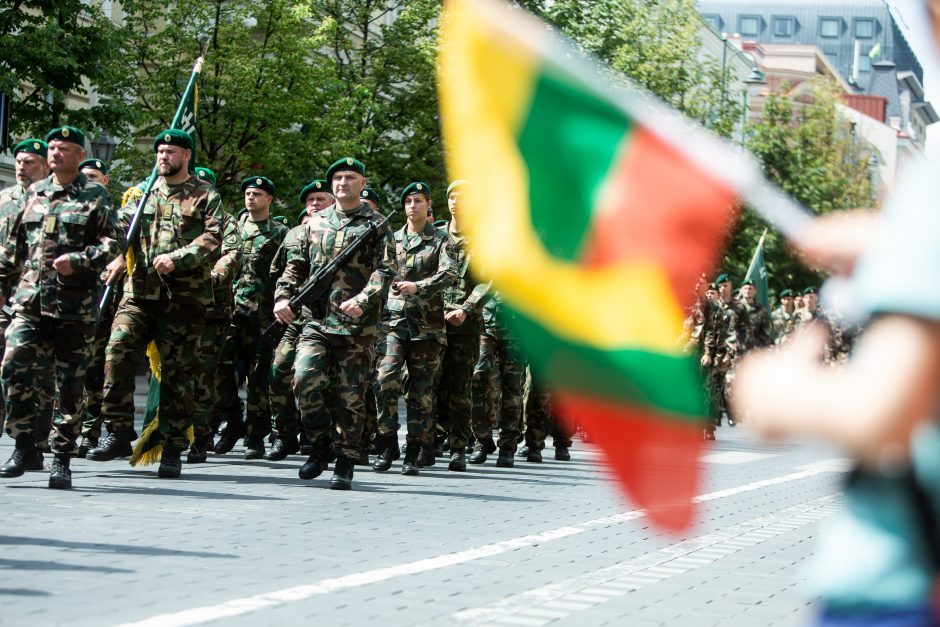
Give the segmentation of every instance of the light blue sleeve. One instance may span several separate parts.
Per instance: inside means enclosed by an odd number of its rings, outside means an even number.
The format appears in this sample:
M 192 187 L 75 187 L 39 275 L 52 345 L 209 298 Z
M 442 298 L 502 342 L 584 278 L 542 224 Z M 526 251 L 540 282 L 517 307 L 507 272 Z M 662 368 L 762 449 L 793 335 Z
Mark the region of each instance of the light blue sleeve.
M 911 164 L 882 213 L 883 222 L 876 242 L 858 262 L 853 281 L 858 305 L 866 313 L 901 313 L 932 320 L 940 320 L 940 163 L 922 161 Z

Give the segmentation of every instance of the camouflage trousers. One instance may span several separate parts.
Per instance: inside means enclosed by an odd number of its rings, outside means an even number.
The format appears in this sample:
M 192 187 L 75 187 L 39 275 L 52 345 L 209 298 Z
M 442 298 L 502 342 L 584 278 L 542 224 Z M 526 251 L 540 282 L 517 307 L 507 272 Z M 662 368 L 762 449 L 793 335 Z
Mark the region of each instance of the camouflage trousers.
M 547 436 L 551 434 L 555 446 L 571 447 L 574 431 L 566 421 L 554 415 L 552 408 L 552 394 L 530 378 L 525 401 L 525 440 L 527 447 L 543 450 Z
M 471 385 L 474 369 L 479 359 L 480 351 L 480 336 L 475 334 L 471 335 L 448 334 L 446 348 L 444 353 L 436 387 L 436 409 L 435 416 L 438 429 L 447 433 L 452 451 L 458 451 L 467 447 L 470 435 L 471 397 Z
M 229 324 L 229 320 L 222 318 L 208 318 L 205 322 L 198 346 L 198 355 L 196 360 L 193 393 L 195 408 L 193 419 L 194 436 L 197 440 L 206 438 L 219 426 L 212 421 L 215 415 L 218 364 L 218 360 Z
M 303 329 L 298 345 L 295 363 L 294 392 L 305 434 L 311 443 L 330 437 L 333 429 L 333 441 L 339 452 L 348 458 L 358 458 L 361 437 L 365 421 L 365 393 L 370 381 L 375 339 L 375 335 L 351 336 L 322 333 L 314 322 L 308 322 Z M 335 385 L 337 398 L 335 410 L 331 410 L 328 400 L 328 389 Z
M 273 351 L 269 344 L 262 339 L 262 322 L 243 316 L 234 316 L 223 346 L 218 375 L 218 395 L 217 406 L 222 418 L 230 424 L 241 423 L 243 415 L 247 437 L 264 437 L 271 431 L 271 412 L 269 392 L 269 383 Z M 239 362 L 244 364 L 246 375 L 247 399 L 247 412 L 243 412 L 243 406 L 238 394 L 239 379 L 237 369 Z
M 204 309 L 193 304 L 180 304 L 164 299 L 157 301 L 125 296 L 119 304 L 106 350 L 105 377 L 102 411 L 104 422 L 110 432 L 132 432 L 134 425 L 134 401 L 135 377 L 145 356 L 148 344 L 153 340 L 160 356 L 162 366 L 159 401 L 159 428 L 167 443 L 181 450 L 188 447 L 187 429 L 191 426 L 195 410 L 193 384 L 197 358 L 196 348 L 201 340 L 204 321 Z
M 387 326 L 384 323 L 380 324 L 374 352 L 373 365 L 371 369 L 372 375 L 366 394 L 366 421 L 363 433 L 363 442 L 370 442 L 378 430 L 377 383 L 378 365 L 384 357 L 386 349 Z M 397 405 L 392 410 L 397 420 Z
M 103 392 L 105 360 L 105 351 L 111 332 L 115 309 L 109 306 L 110 315 L 102 315 L 98 324 L 91 347 L 91 351 L 89 363 L 85 377 L 84 403 L 82 417 L 82 437 L 95 440 L 100 439 L 101 429 L 101 411 Z
M 471 386 L 472 409 L 471 414 L 471 430 L 478 440 L 492 439 L 492 429 L 494 417 L 499 428 L 498 448 L 508 447 L 515 451 L 522 428 L 523 391 L 525 372 L 525 365 L 513 340 L 506 338 L 498 338 L 484 333 L 480 338 L 480 355 L 474 370 Z
M 73 455 L 77 452 L 76 441 L 81 429 L 81 403 L 84 387 L 84 380 L 94 328 L 94 322 L 68 321 L 44 316 L 37 318 L 15 314 L 5 334 L 6 347 L 0 368 L 6 412 L 5 432 L 15 439 L 21 434 L 28 434 L 41 444 L 49 436 L 48 417 L 41 416 L 48 407 L 53 407 L 52 426 L 54 431 L 53 452 L 57 454 Z M 40 387 L 50 376 L 54 383 L 55 403 L 43 405 L 37 392 L 37 382 Z
M 379 364 L 376 385 L 376 397 L 378 413 L 378 434 L 385 435 L 396 432 L 400 427 L 398 416 L 390 411 L 390 407 L 396 407 L 402 387 L 402 367 L 407 365 L 409 377 L 404 387 L 407 411 L 407 444 L 420 444 L 429 442 L 434 385 L 444 349 L 444 338 L 412 340 L 406 328 L 393 328 L 387 333 L 384 356 Z
M 272 412 L 272 429 L 278 437 L 284 439 L 295 438 L 299 435 L 301 427 L 297 411 L 297 407 L 292 385 L 298 343 L 303 327 L 302 323 L 296 322 L 288 325 L 274 352 L 271 369 L 269 384 L 269 395 Z
M 721 415 L 725 412 L 729 412 L 729 406 L 727 401 L 729 388 L 729 374 L 733 366 L 729 363 L 709 367 L 706 372 L 706 384 L 708 397 L 712 411 L 712 423 L 720 424 Z

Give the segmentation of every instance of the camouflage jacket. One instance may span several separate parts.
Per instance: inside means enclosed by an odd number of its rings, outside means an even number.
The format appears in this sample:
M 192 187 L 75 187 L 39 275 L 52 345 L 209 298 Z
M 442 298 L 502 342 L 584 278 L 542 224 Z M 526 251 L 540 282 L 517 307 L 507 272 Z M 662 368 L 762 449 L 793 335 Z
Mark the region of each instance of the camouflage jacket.
M 457 335 L 479 335 L 482 325 L 482 315 L 484 299 L 490 288 L 490 283 L 479 283 L 470 270 L 470 255 L 465 246 L 465 238 L 448 229 L 446 233 L 445 252 L 453 262 L 456 279 L 453 285 L 446 288 L 443 294 L 445 311 L 461 308 L 466 312 L 467 316 L 464 322 L 459 326 L 447 325 L 447 333 Z
M 508 313 L 502 305 L 502 298 L 499 292 L 491 290 L 484 303 L 482 315 L 483 323 L 483 329 L 482 334 L 499 339 L 507 339 L 510 334 L 509 329 L 504 322 L 513 315 Z
M 781 344 L 786 342 L 786 338 L 791 334 L 795 326 L 796 322 L 795 312 L 788 313 L 780 306 L 771 313 L 771 321 L 775 342 L 777 344 Z
M 272 218 L 256 222 L 247 217 L 240 222 L 242 268 L 236 277 L 234 285 L 235 315 L 244 316 L 262 324 L 273 321 L 273 292 L 275 283 L 271 280 L 270 271 L 272 263 L 288 231 L 287 227 Z
M 771 336 L 771 322 L 767 311 L 763 305 L 757 302 L 750 304 L 741 301 L 741 310 L 744 320 L 747 332 L 745 343 L 741 348 L 742 352 L 758 348 L 772 346 L 774 342 Z
M 0 242 L 6 242 L 10 240 L 10 235 L 15 221 L 23 206 L 27 190 L 19 185 L 14 185 L 0 191 Z M 12 315 L 12 310 L 9 303 L 5 302 L 2 309 L 5 314 Z M 4 291 L 3 296 L 7 302 L 12 294 L 12 289 Z
M 213 253 L 220 247 L 222 238 L 222 213 L 220 196 L 211 184 L 192 175 L 187 181 L 170 187 L 162 176 L 157 180 L 144 208 L 140 223 L 140 236 L 133 242 L 134 270 L 125 278 L 125 295 L 148 300 L 168 298 L 177 302 L 197 305 L 206 308 L 212 306 L 213 298 L 210 274 Z M 161 276 L 153 266 L 154 259 L 162 254 L 168 254 L 175 264 L 175 269 L 169 275 Z M 120 213 L 121 228 L 126 232 L 133 215 L 133 204 Z
M 215 262 L 210 274 L 213 293 L 213 303 L 207 310 L 206 315 L 207 319 L 220 320 L 229 320 L 232 315 L 234 299 L 233 285 L 242 265 L 242 242 L 237 220 L 231 214 L 222 211 L 222 246 L 214 252 L 211 258 Z
M 333 276 L 328 292 L 327 301 L 322 308 L 318 307 L 311 321 L 322 333 L 356 336 L 376 335 L 379 321 L 383 294 L 387 291 L 396 272 L 395 247 L 390 228 L 386 224 L 379 233 Z M 368 222 L 378 223 L 384 217 L 364 203 L 348 213 L 342 211 L 335 205 L 318 213 L 305 223 L 295 245 L 288 249 L 285 270 L 277 282 L 275 300 L 289 299 L 301 288 L 310 275 L 317 271 L 366 229 Z M 340 305 L 353 297 L 364 313 L 355 320 L 341 312 Z
M 719 298 L 716 303 L 722 310 L 724 314 L 725 329 L 723 330 L 724 346 L 728 359 L 733 361 L 746 345 L 747 339 L 747 329 L 746 316 L 741 303 L 733 299 L 728 303 Z
M 707 356 L 711 361 L 713 366 L 722 364 L 730 359 L 734 349 L 734 344 L 729 342 L 732 326 L 729 320 L 729 316 L 725 309 L 715 302 L 707 299 L 703 299 L 702 306 L 700 337 L 698 344 L 702 356 Z
M 80 173 L 73 182 L 64 187 L 58 185 L 52 176 L 31 186 L 26 195 L 23 208 L 13 223 L 7 242 L 0 257 L 0 282 L 6 294 L 18 280 L 11 300 L 13 311 L 33 316 L 48 316 L 61 319 L 92 322 L 96 319 L 101 285 L 100 275 L 108 264 L 119 252 L 120 247 L 110 196 L 105 188 Z M 67 276 L 56 273 L 51 262 L 61 255 L 68 255 L 74 272 Z
M 389 313 L 389 329 L 407 328 L 411 339 L 416 340 L 442 338 L 446 335 L 444 316 L 444 290 L 453 284 L 456 278 L 452 260 L 445 251 L 446 235 L 428 221 L 421 233 L 409 234 L 406 225 L 394 233 L 396 261 L 398 271 L 394 281 L 410 281 L 416 284 L 418 292 L 411 296 L 404 296 L 393 287 L 389 290 L 386 307 Z
M 288 253 L 292 248 L 296 248 L 301 242 L 305 232 L 304 225 L 299 225 L 288 230 L 271 263 L 269 274 L 269 280 L 272 285 L 276 285 L 278 280 L 283 274 L 287 264 Z M 311 312 L 308 306 L 303 306 L 300 314 L 295 324 L 305 320 L 311 316 Z

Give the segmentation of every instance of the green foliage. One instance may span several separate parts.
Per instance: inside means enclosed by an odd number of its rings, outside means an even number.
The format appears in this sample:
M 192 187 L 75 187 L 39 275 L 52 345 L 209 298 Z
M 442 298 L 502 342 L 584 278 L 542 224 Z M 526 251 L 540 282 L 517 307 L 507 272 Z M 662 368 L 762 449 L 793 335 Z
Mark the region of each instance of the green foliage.
M 819 78 L 802 97 L 789 96 L 790 86 L 783 84 L 780 92 L 769 95 L 764 104 L 762 118 L 749 128 L 748 147 L 760 161 L 767 177 L 811 211 L 818 214 L 835 210 L 868 207 L 872 201 L 868 160 L 870 153 L 854 136 L 849 122 L 838 114 L 836 106 L 839 101 L 837 86 L 830 82 Z M 770 230 L 765 243 L 765 253 L 771 288 L 778 293 L 782 288 L 818 285 L 823 276 L 804 266 L 792 252 L 781 235 Z M 725 258 L 724 268 L 738 280 L 743 276 L 761 234 L 767 226 L 754 214 L 745 210 L 734 233 Z
M 113 136 L 128 132 L 135 120 L 134 109 L 129 98 L 131 68 L 125 55 L 125 45 L 128 29 L 112 23 L 97 4 L 73 0 L 15 0 L 0 4 L 0 90 L 11 96 L 11 131 L 14 138 L 28 135 L 41 136 L 53 127 L 68 123 L 82 128 L 93 139 L 97 129 L 105 129 Z M 98 101 L 87 108 L 67 108 L 66 94 L 86 95 L 90 92 L 85 85 L 94 85 Z

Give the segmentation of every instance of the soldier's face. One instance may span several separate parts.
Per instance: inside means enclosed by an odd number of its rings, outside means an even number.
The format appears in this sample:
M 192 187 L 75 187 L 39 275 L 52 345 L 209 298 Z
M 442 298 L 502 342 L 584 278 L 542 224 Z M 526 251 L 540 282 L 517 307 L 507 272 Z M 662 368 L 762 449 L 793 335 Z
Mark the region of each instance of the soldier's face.
M 754 298 L 755 291 L 755 287 L 752 285 L 743 285 L 740 289 L 742 297 L 749 301 Z
M 718 285 L 719 294 L 723 299 L 727 300 L 731 296 L 732 288 L 730 281 L 724 281 Z
M 715 290 L 709 289 L 705 291 L 705 295 L 707 299 L 714 302 L 718 299 L 718 292 Z
M 801 296 L 796 296 L 798 297 L 794 297 L 794 304 L 795 308 L 802 308 L 804 303 L 803 301 L 803 297 Z
M 81 171 L 89 179 L 102 185 L 107 186 L 109 182 L 109 177 L 101 172 L 101 171 L 94 168 L 86 168 Z
M 180 173 L 183 169 L 188 167 L 191 151 L 187 149 L 172 145 L 162 144 L 157 148 L 157 168 L 160 175 L 166 177 L 172 177 Z
M 805 306 L 811 309 L 815 308 L 817 304 L 817 295 L 813 293 L 808 294 L 804 294 L 803 298 Z
M 786 309 L 790 309 L 793 305 L 793 298 L 789 296 L 785 297 L 780 298 L 781 305 Z
M 264 190 L 257 188 L 247 188 L 244 193 L 245 206 L 250 211 L 263 211 L 269 208 L 274 197 Z
M 333 204 L 333 196 L 326 192 L 311 192 L 306 196 L 305 203 L 305 207 L 308 215 L 312 215 L 327 208 Z
M 421 193 L 414 193 L 406 197 L 404 205 L 406 216 L 409 220 L 414 220 L 427 219 L 431 203 L 429 199 Z
M 21 152 L 16 155 L 15 166 L 15 176 L 20 186 L 25 188 L 34 183 L 48 176 L 49 170 L 46 161 L 39 155 L 31 153 Z
M 349 170 L 334 172 L 331 183 L 334 197 L 339 201 L 350 201 L 353 199 L 359 199 L 360 195 L 366 184 L 366 180 L 364 176 L 355 171 Z
M 461 195 L 459 190 L 453 190 L 448 196 L 448 208 L 452 216 L 456 216 L 459 208 L 460 199 Z
M 53 172 L 66 174 L 77 173 L 79 163 L 85 159 L 85 152 L 83 148 L 74 143 L 60 140 L 53 140 L 49 143 L 48 150 L 48 165 Z

